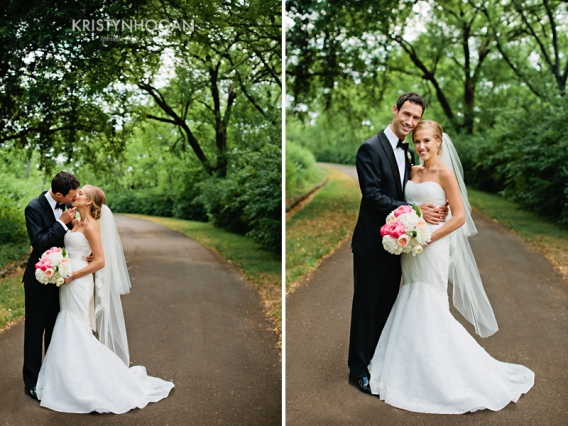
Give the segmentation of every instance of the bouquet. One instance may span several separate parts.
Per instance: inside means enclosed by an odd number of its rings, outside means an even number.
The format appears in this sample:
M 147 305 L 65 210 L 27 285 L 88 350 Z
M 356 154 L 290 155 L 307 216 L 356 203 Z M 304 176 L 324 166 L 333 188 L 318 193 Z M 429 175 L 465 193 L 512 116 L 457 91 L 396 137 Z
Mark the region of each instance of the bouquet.
M 71 273 L 69 258 L 65 248 L 52 247 L 42 255 L 38 263 L 35 264 L 35 276 L 38 281 L 44 284 L 50 283 L 59 286 L 64 283 L 64 279 L 69 277 Z
M 430 241 L 431 237 L 431 233 L 427 226 L 420 210 L 414 203 L 412 206 L 405 205 L 399 207 L 388 215 L 385 224 L 381 228 L 382 244 L 386 251 L 392 254 L 411 253 L 415 256 L 423 251 L 422 245 Z

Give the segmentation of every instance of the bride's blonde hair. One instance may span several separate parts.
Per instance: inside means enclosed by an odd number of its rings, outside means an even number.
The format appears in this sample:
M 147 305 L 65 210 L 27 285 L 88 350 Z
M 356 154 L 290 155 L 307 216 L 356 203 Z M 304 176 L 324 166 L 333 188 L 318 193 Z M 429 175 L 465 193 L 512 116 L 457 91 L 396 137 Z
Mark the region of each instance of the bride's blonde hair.
M 428 128 L 432 129 L 434 136 L 439 139 L 440 143 L 440 147 L 438 148 L 437 155 L 441 155 L 443 147 L 441 146 L 443 139 L 443 131 L 442 127 L 438 122 L 431 120 L 424 120 L 419 122 L 413 131 L 413 134 L 419 130 L 421 130 L 424 128 Z
M 84 191 L 91 202 L 90 208 L 90 212 L 94 219 L 98 220 L 100 218 L 102 206 L 106 201 L 106 197 L 104 192 L 99 188 L 94 186 L 88 185 L 84 185 L 82 189 Z

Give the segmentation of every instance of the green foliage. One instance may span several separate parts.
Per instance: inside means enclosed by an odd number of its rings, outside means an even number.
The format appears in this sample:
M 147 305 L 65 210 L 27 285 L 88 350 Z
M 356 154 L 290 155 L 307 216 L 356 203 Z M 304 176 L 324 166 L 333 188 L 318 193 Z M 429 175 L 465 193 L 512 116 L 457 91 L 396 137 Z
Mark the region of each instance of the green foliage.
M 293 142 L 289 141 L 286 146 L 286 199 L 303 194 L 314 186 L 323 181 L 325 176 L 324 172 L 315 165 L 315 157 L 309 150 L 300 146 Z
M 282 181 L 281 172 L 281 150 L 279 146 L 268 144 L 258 151 L 245 151 L 237 155 L 235 167 L 229 168 L 226 178 L 212 177 L 197 185 L 202 193 L 197 199 L 204 204 L 210 219 L 218 226 L 233 232 L 246 234 L 266 248 L 277 253 L 281 250 L 281 196 Z
M 470 139 L 462 145 L 457 145 L 461 158 L 465 159 L 464 164 L 467 182 L 481 189 L 499 193 L 530 210 L 554 219 L 568 222 L 568 125 L 565 118 L 568 113 L 568 102 L 563 99 L 553 104 L 534 103 L 524 109 L 504 113 L 486 138 L 478 137 Z
M 23 182 L 19 181 L 11 175 L 6 174 L 2 176 L 2 184 L 0 187 L 0 270 L 6 265 L 18 259 L 27 253 L 29 249 L 29 241 L 25 223 L 24 210 L 29 201 L 38 195 L 40 191 L 34 192 L 32 187 L 28 186 Z

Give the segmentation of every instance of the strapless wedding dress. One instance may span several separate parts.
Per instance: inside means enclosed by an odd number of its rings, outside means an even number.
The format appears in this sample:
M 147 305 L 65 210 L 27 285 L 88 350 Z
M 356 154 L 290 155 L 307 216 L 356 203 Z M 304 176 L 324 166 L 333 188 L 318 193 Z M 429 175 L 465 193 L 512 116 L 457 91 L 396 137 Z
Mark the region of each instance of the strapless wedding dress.
M 128 367 L 114 352 L 98 341 L 92 333 L 89 317 L 89 309 L 94 289 L 93 275 L 87 275 L 60 287 L 60 312 L 57 318 L 51 342 L 40 371 L 36 388 L 40 405 L 56 411 L 72 413 L 109 412 L 120 414 L 135 408 L 142 408 L 151 402 L 156 402 L 167 397 L 174 384 L 148 375 L 144 366 Z M 84 234 L 77 232 L 68 232 L 65 236 L 65 245 L 69 254 L 72 271 L 78 270 L 87 265 L 86 258 L 92 251 Z
M 491 357 L 450 313 L 447 289 L 449 266 L 449 235 L 425 247 L 422 253 L 414 257 L 410 254 L 403 254 L 401 259 L 403 284 L 383 331 L 369 367 L 371 391 L 392 406 L 416 412 L 447 414 L 457 414 L 483 409 L 500 410 L 511 402 L 516 402 L 521 395 L 529 391 L 534 383 L 534 373 L 525 366 L 501 362 Z M 424 182 L 420 184 L 408 181 L 405 191 L 405 198 L 409 203 L 444 205 L 447 199 L 443 188 L 435 182 Z M 441 225 L 429 225 L 432 232 Z

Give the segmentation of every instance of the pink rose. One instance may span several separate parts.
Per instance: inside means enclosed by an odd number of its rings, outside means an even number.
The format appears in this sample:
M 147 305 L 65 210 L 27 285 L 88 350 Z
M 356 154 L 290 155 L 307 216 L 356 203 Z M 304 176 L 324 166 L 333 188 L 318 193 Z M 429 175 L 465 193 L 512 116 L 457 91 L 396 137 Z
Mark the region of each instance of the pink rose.
M 402 234 L 398 239 L 398 246 L 401 247 L 406 247 L 409 243 L 410 239 L 408 235 L 404 234 Z
M 407 205 L 404 205 L 399 207 L 393 212 L 395 217 L 398 217 L 403 214 L 410 213 L 414 210 L 413 209 L 411 206 Z
M 390 227 L 389 224 L 384 224 L 380 229 L 380 233 L 382 237 L 389 235 L 389 231 Z
M 49 268 L 45 270 L 45 275 L 47 278 L 51 278 L 54 274 L 55 271 L 53 269 Z
M 36 269 L 42 269 L 40 270 L 45 271 L 48 269 L 52 267 L 51 263 L 48 258 L 43 258 L 45 259 L 41 259 L 38 263 L 35 264 Z
M 402 223 L 398 221 L 395 221 L 388 224 L 388 234 L 393 238 L 398 239 L 401 235 L 405 233 L 405 229 Z
M 53 247 L 51 248 L 45 252 L 47 253 L 45 254 L 50 254 L 56 252 L 61 252 L 61 248 L 57 247 Z

